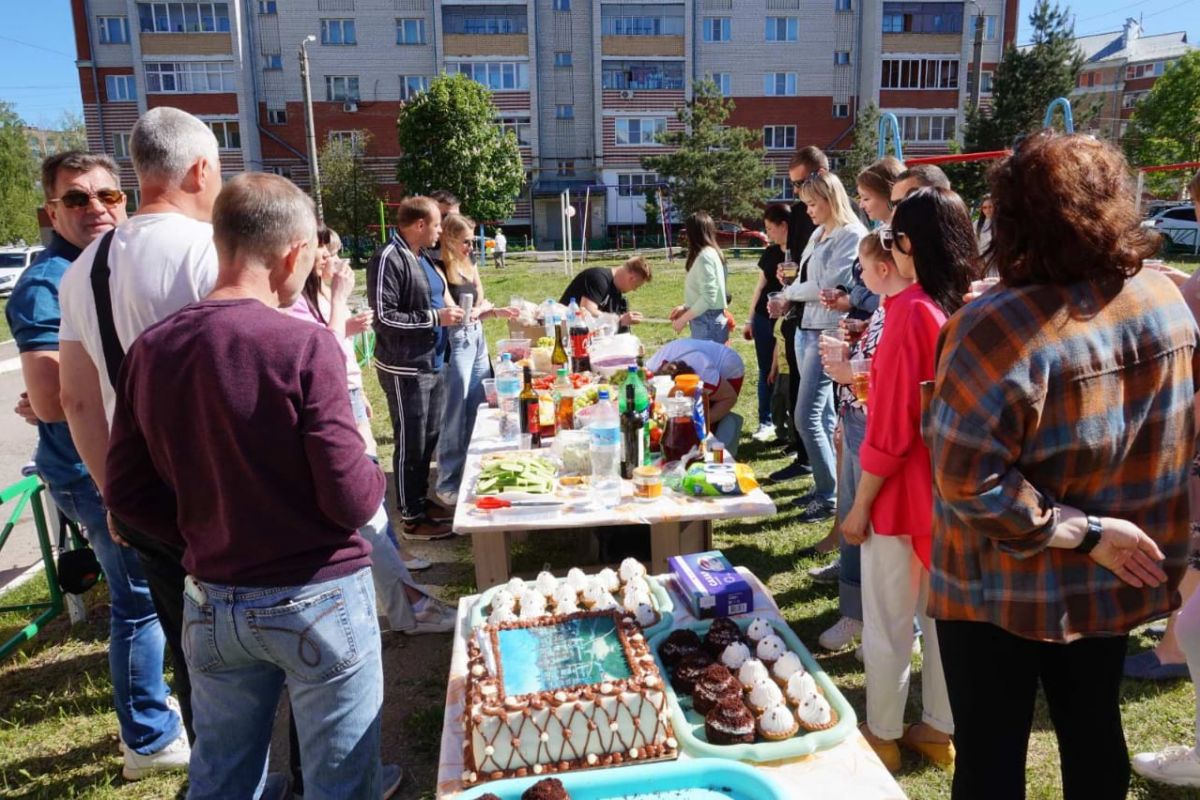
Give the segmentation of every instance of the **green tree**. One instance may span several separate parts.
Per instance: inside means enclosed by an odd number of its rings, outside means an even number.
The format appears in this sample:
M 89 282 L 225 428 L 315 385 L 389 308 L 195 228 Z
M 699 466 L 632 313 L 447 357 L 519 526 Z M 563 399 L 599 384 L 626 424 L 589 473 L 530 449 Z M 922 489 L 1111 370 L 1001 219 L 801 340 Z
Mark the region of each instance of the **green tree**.
M 63 134 L 60 140 L 59 151 L 74 150 L 86 151 L 89 149 L 87 141 L 86 127 L 82 118 L 70 111 L 65 111 L 57 124 L 57 129 Z
M 643 200 L 643 208 L 645 216 L 647 233 L 653 234 L 661 224 L 661 210 L 658 202 L 657 189 L 651 188 L 645 190 Z
M 726 125 L 734 107 L 733 101 L 722 97 L 715 83 L 704 80 L 695 84 L 693 99 L 676 112 L 683 130 L 670 131 L 660 136 L 660 141 L 675 151 L 642 159 L 643 168 L 654 171 L 669 184 L 672 203 L 683 218 L 697 211 L 707 211 L 715 217 L 742 220 L 758 217 L 771 192 L 765 185 L 774 170 L 762 160 L 760 133 L 743 127 Z
M 1008 48 L 994 74 L 991 112 L 982 113 L 972 108 L 967 111 L 963 151 L 968 153 L 992 151 L 1011 147 L 1016 137 L 1041 129 L 1047 105 L 1056 98 L 1069 96 L 1075 87 L 1085 59 L 1074 43 L 1073 19 L 1068 9 L 1047 0 L 1038 0 L 1028 17 L 1033 31 L 1031 44 L 1023 49 Z M 949 166 L 946 171 L 961 195 L 969 200 L 975 200 L 983 194 L 987 161 Z M 1076 123 L 1087 121 L 1080 115 L 1076 115 Z
M 10 243 L 22 240 L 31 244 L 39 240 L 40 232 L 36 210 L 43 200 L 37 189 L 38 165 L 27 140 L 24 123 L 9 103 L 0 101 L 0 243 Z
M 357 267 L 360 262 L 360 251 L 369 234 L 368 226 L 378 220 L 379 182 L 367 167 L 362 157 L 371 138 L 367 131 L 356 131 L 355 136 L 329 140 L 321 149 L 318 155 L 321 178 L 321 195 L 325 223 L 339 233 L 344 243 L 350 247 L 352 263 Z
M 847 187 L 854 187 L 858 173 L 878 159 L 879 124 L 880 112 L 872 102 L 860 111 L 855 122 L 852 147 L 847 153 L 843 168 L 839 172 L 839 176 Z
M 398 180 L 412 193 L 423 194 L 440 189 L 451 191 L 460 199 L 463 212 L 479 222 L 502 222 L 512 215 L 524 178 L 524 171 L 515 134 L 502 128 L 496 121 L 497 112 L 487 88 L 461 74 L 443 75 L 432 80 L 428 89 L 403 105 L 398 120 L 398 139 L 403 152 L 397 168 Z
M 1200 161 L 1200 51 L 1192 51 L 1170 66 L 1155 83 L 1152 90 L 1136 106 L 1123 143 L 1127 155 L 1131 163 L 1143 166 Z M 1194 172 L 1189 170 L 1163 173 L 1147 173 L 1147 188 L 1161 196 L 1177 196 Z

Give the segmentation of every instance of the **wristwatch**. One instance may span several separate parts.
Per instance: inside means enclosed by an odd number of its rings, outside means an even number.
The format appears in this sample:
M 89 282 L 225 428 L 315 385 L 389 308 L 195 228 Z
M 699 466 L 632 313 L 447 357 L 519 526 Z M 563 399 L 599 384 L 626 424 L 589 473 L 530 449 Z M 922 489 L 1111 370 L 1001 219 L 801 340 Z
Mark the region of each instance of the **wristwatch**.
M 1087 526 L 1085 534 L 1080 543 L 1075 547 L 1075 551 L 1085 555 L 1090 553 L 1101 540 L 1102 526 L 1099 517 L 1089 515 L 1086 518 Z

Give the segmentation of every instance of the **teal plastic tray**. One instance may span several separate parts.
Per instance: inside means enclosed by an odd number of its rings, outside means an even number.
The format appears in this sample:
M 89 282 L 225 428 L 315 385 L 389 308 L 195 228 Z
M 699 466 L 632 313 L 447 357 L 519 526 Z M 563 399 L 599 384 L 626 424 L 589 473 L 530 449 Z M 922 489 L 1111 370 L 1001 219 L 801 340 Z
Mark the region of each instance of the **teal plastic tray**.
M 754 744 L 722 745 L 710 744 L 706 738 L 703 716 L 692 710 L 690 697 L 680 698 L 667 680 L 667 693 L 676 737 L 684 751 L 691 755 L 754 762 L 767 762 L 801 757 L 836 746 L 856 730 L 857 722 L 853 709 L 793 631 L 783 622 L 767 618 L 788 647 L 799 656 L 805 669 L 811 673 L 838 717 L 838 722 L 832 729 L 806 733 L 802 727 L 795 736 L 783 741 L 761 741 Z M 670 632 L 663 632 L 652 638 L 649 647 L 664 677 L 670 674 L 659 657 L 658 649 Z M 712 619 L 685 625 L 703 637 L 712 623 Z M 733 620 L 744 631 L 753 620 L 753 615 Z
M 734 761 L 703 758 L 562 773 L 552 776 L 561 780 L 572 800 L 693 800 L 785 800 L 791 796 L 775 781 L 762 771 Z M 461 794 L 456 800 L 473 800 L 489 792 L 504 800 L 519 800 L 522 793 L 543 777 L 529 777 L 484 783 Z
M 657 577 L 647 575 L 647 581 L 650 586 L 652 598 L 660 617 L 659 622 L 644 631 L 644 635 L 649 639 L 661 632 L 671 630 L 673 621 L 673 603 L 670 592 L 665 588 Z M 504 588 L 505 584 L 501 584 L 490 588 L 482 593 L 470 612 L 469 622 L 472 630 L 486 622 L 486 609 L 490 606 L 492 597 L 499 589 Z

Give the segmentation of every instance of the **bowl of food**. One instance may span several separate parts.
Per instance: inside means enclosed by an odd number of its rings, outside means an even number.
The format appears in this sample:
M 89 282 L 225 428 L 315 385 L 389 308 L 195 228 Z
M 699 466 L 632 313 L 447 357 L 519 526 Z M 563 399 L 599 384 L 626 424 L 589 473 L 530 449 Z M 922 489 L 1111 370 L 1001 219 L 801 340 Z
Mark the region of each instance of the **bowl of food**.
M 515 362 L 527 359 L 531 356 L 532 348 L 532 340 L 528 338 L 513 338 L 511 339 L 502 339 L 497 342 L 497 350 L 499 354 L 510 353 L 513 361 Z

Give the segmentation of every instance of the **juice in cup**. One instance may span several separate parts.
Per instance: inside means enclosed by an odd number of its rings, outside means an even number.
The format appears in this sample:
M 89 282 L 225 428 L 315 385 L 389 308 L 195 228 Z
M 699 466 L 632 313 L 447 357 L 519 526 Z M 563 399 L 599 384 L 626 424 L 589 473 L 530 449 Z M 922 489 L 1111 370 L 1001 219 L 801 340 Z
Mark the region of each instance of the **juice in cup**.
M 789 261 L 784 261 L 779 266 L 785 282 L 790 283 L 798 277 L 799 267 L 795 262 Z
M 846 339 L 852 346 L 858 343 L 867 330 L 868 325 L 868 321 L 864 320 L 846 319 L 841 323 L 846 335 Z
M 870 358 L 851 359 L 852 381 L 852 390 L 857 400 L 866 405 L 868 400 L 871 360 Z

